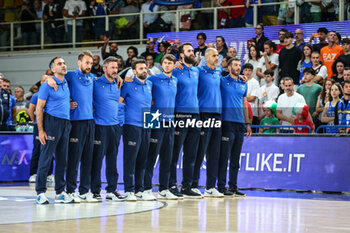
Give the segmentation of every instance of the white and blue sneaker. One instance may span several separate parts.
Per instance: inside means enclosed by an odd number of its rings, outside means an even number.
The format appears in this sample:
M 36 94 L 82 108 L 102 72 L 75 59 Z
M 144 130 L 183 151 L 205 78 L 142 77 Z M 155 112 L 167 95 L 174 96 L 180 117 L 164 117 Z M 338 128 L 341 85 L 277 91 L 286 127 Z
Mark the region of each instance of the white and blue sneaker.
M 37 195 L 36 204 L 42 205 L 43 204 L 49 204 L 49 200 L 47 198 L 45 193 L 39 193 L 41 194 Z
M 173 194 L 168 190 L 163 190 L 160 192 L 158 192 L 158 200 L 177 200 L 180 198 L 178 197 Z
M 72 203 L 74 202 L 70 195 L 69 195 L 65 192 L 64 191 L 60 194 L 57 194 L 55 197 L 55 203 L 62 203 L 66 204 L 68 203 Z
M 74 193 L 68 193 L 68 194 L 75 204 L 76 203 L 81 203 L 81 199 L 79 198 L 78 194 Z
M 86 193 L 78 196 L 81 200 L 81 202 L 94 203 L 96 203 L 100 201 L 92 196 L 94 195 L 90 193 Z
M 132 192 L 126 192 L 124 198 L 125 201 L 134 201 L 132 202 L 137 201 L 137 199 L 134 193 Z
M 139 192 L 135 194 L 135 198 L 136 197 L 138 201 L 152 201 L 156 200 L 156 197 L 151 193 L 150 195 L 149 191 L 145 191 L 143 192 Z
M 219 192 L 216 188 L 212 188 L 208 190 L 206 188 L 205 191 L 204 197 L 222 198 L 224 197 L 224 194 Z
M 203 197 L 203 196 L 199 189 L 197 188 L 191 188 L 191 191 L 198 194 L 202 197 Z

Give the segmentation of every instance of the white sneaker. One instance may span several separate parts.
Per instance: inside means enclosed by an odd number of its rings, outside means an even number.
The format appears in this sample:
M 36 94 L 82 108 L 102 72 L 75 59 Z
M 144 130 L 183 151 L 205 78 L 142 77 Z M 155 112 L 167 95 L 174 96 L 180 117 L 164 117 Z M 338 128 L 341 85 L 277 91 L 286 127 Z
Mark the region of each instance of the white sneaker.
M 206 189 L 205 188 L 205 192 L 204 196 L 207 197 L 219 198 L 223 198 L 224 196 L 224 194 L 220 193 L 216 188 L 212 188 L 208 190 Z
M 120 195 L 117 191 L 112 192 L 106 193 L 106 200 L 117 201 L 124 201 L 124 197 Z
M 146 201 L 152 201 L 156 200 L 156 195 L 155 197 L 152 191 L 152 189 L 148 190 L 145 190 L 143 193 L 143 199 Z
M 125 195 L 124 200 L 127 201 L 137 201 L 137 199 L 134 193 L 132 192 L 126 192 Z
M 47 176 L 47 182 L 50 183 L 54 183 L 55 182 L 54 177 L 54 175 L 50 174 L 52 175 Z
M 45 193 L 40 193 L 42 194 L 37 195 L 36 204 L 42 205 L 43 204 L 49 204 L 49 200 L 47 198 Z
M 203 198 L 203 195 L 198 188 L 191 188 L 192 191 L 202 196 Z
M 68 203 L 72 203 L 74 202 L 72 198 L 67 193 L 63 191 L 61 194 L 56 195 L 55 199 L 55 203 L 62 203 L 66 204 Z
M 34 175 L 31 175 L 29 179 L 29 183 L 36 183 L 36 179 L 37 175 L 36 174 L 32 174 Z
M 173 194 L 168 190 L 163 190 L 160 192 L 158 192 L 158 199 L 161 200 L 177 200 L 180 198 L 178 197 Z
M 81 200 L 81 202 L 94 203 L 100 202 L 97 200 L 99 199 L 94 198 L 92 194 L 90 193 L 86 193 L 82 195 L 78 195 L 78 196 Z
M 81 199 L 79 198 L 78 194 L 74 193 L 70 193 L 68 194 L 75 204 L 76 203 L 81 203 Z

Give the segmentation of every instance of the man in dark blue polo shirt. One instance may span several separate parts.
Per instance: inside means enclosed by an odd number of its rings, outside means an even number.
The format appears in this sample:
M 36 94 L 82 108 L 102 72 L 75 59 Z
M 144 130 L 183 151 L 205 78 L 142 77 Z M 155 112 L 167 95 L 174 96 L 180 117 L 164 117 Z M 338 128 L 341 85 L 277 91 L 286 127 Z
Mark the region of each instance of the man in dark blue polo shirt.
M 148 154 L 145 176 L 145 192 L 152 196 L 152 179 L 154 166 L 159 153 L 159 186 L 158 199 L 176 200 L 178 197 L 174 195 L 169 191 L 169 187 L 170 165 L 172 156 L 174 141 L 174 133 L 175 129 L 171 124 L 174 119 L 175 101 L 177 90 L 177 78 L 171 75 L 175 67 L 176 59 L 172 54 L 166 54 L 161 61 L 163 73 L 150 76 L 147 80 L 152 81 L 152 95 L 153 103 L 151 108 L 152 116 L 159 117 L 160 125 L 159 123 L 159 128 L 152 129 L 150 142 L 150 146 Z
M 69 136 L 71 126 L 69 121 L 70 117 L 69 111 L 70 105 L 70 94 L 68 85 L 65 79 L 65 75 L 67 72 L 67 68 L 63 58 L 56 57 L 50 62 L 49 66 L 54 74 L 53 78 L 57 85 L 57 91 L 56 91 L 46 83 L 42 84 L 39 93 L 36 108 L 38 131 L 39 139 L 42 145 L 41 155 L 40 155 L 37 174 L 36 187 L 37 196 L 36 203 L 39 204 L 48 204 L 49 202 L 45 194 L 46 190 L 46 183 L 48 172 L 55 152 L 55 187 L 56 195 L 55 202 L 60 203 L 72 203 L 73 199 L 65 193 L 65 174 L 67 159 Z
M 0 72 L 0 131 L 7 131 L 9 130 L 7 121 L 10 115 L 10 95 L 6 89 L 2 88 L 3 78 L 2 80 L 2 75 Z
M 208 127 L 202 127 L 199 146 L 195 166 L 192 186 L 192 190 L 197 193 L 201 194 L 198 188 L 199 179 L 200 175 L 200 171 L 205 154 L 206 154 L 207 180 L 206 185 L 205 196 L 212 197 L 223 197 L 224 195 L 216 190 L 215 188 L 218 175 L 218 163 L 221 138 L 221 107 L 222 103 L 221 99 L 220 86 L 221 72 L 219 68 L 217 67 L 219 58 L 217 50 L 213 48 L 208 48 L 205 53 L 205 57 L 208 64 L 202 68 L 199 68 L 200 71 L 199 76 L 198 97 L 200 113 L 200 118 L 203 122 L 208 121 L 217 123 L 211 125 Z
M 193 48 L 191 43 L 184 43 L 179 48 L 180 59 L 182 60 L 185 69 L 174 69 L 173 74 L 178 80 L 177 92 L 175 106 L 175 122 L 185 122 L 185 127 L 176 126 L 175 133 L 173 156 L 171 164 L 170 177 L 169 184 L 170 188 L 170 192 L 177 196 L 183 196 L 189 198 L 202 198 L 202 195 L 196 193 L 191 190 L 191 186 L 193 181 L 194 166 L 197 154 L 200 134 L 200 128 L 186 123 L 196 121 L 199 119 L 199 110 L 197 94 L 198 92 L 198 82 L 199 72 L 198 68 L 192 66 L 195 62 L 195 57 Z M 177 165 L 180 152 L 182 145 L 183 147 L 183 176 L 181 193 L 178 191 L 176 177 Z
M 120 93 L 116 80 L 118 71 L 118 67 L 117 58 L 113 57 L 109 57 L 104 60 L 103 67 L 104 75 L 94 81 L 93 104 L 94 108 L 95 132 L 94 148 L 92 168 L 92 178 L 91 190 L 94 195 L 93 197 L 102 202 L 102 199 L 100 195 L 101 185 L 101 171 L 103 158 L 106 154 L 106 176 L 108 184 L 106 188 L 106 200 L 122 201 L 123 197 L 116 191 L 118 178 L 117 166 L 116 166 L 118 150 L 122 129 L 120 125 L 118 114 L 118 104 Z
M 248 86 L 239 77 L 241 70 L 241 63 L 239 59 L 235 58 L 231 58 L 228 62 L 228 65 L 230 74 L 222 79 L 221 80 L 222 111 L 222 132 L 221 149 L 219 163 L 218 190 L 225 195 L 246 196 L 237 189 L 237 178 L 239 167 L 240 155 L 245 131 L 247 131 L 247 136 L 251 137 L 251 131 L 248 114 L 247 103 L 247 92 Z M 230 158 L 229 177 L 229 189 L 225 189 L 228 162 L 228 158 Z
M 122 87 L 119 103 L 125 103 L 125 123 L 123 126 L 123 135 L 124 151 L 123 155 L 125 196 L 125 201 L 148 200 L 155 200 L 154 196 L 144 192 L 144 178 L 146 162 L 150 139 L 150 129 L 143 128 L 143 116 L 145 112 L 150 112 L 152 97 L 152 83 L 146 79 L 147 77 L 147 67 L 144 60 L 139 59 L 133 62 L 132 67 L 134 75 L 132 82 L 126 82 Z

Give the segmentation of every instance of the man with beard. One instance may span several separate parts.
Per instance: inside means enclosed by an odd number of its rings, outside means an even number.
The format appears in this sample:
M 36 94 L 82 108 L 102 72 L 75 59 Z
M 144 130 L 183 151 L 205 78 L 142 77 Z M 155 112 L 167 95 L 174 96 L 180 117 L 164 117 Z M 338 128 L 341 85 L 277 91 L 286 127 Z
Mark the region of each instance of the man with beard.
M 150 129 L 143 128 L 143 118 L 144 112 L 149 112 L 151 107 L 152 97 L 152 82 L 146 80 L 147 76 L 147 67 L 144 60 L 138 59 L 132 63 L 132 68 L 134 73 L 133 82 L 125 82 L 122 87 L 119 102 L 125 104 L 125 123 L 123 126 L 123 135 L 124 149 L 123 158 L 125 197 L 125 201 L 134 201 L 138 200 L 143 201 L 155 200 L 154 196 L 144 192 L 144 178 L 146 162 L 150 139 Z
M 152 88 L 153 104 L 151 108 L 152 116 L 159 116 L 160 128 L 154 128 L 151 133 L 150 146 L 147 159 L 147 163 L 145 177 L 145 192 L 152 196 L 152 180 L 154 165 L 159 153 L 159 186 L 158 199 L 178 199 L 178 197 L 172 194 L 169 189 L 170 164 L 172 156 L 174 141 L 174 134 L 175 128 L 172 126 L 168 127 L 164 127 L 164 124 L 169 124 L 174 120 L 173 118 L 175 107 L 175 101 L 177 90 L 177 83 L 178 81 L 176 77 L 172 76 L 172 73 L 175 67 L 176 59 L 174 55 L 170 54 L 166 54 L 161 60 L 163 71 L 161 74 L 150 76 L 147 80 L 152 81 Z
M 56 91 L 46 83 L 42 84 L 39 91 L 36 109 L 39 140 L 42 145 L 41 155 L 40 155 L 37 174 L 36 187 L 37 196 L 36 203 L 39 204 L 50 204 L 46 196 L 46 183 L 48 172 L 50 168 L 54 152 L 55 154 L 55 189 L 56 193 L 55 202 L 60 203 L 69 203 L 73 202 L 72 198 L 64 192 L 65 186 L 65 179 L 64 177 L 66 168 L 68 148 L 70 125 L 69 119 L 70 119 L 69 109 L 70 105 L 70 94 L 67 82 L 65 76 L 67 72 L 67 68 L 65 62 L 62 58 L 56 57 L 50 61 L 49 67 L 54 74 L 53 79 L 57 84 L 57 91 Z
M 115 42 L 111 42 L 109 43 L 110 38 L 106 37 L 104 39 L 104 44 L 101 49 L 101 55 L 103 59 L 103 60 L 111 56 L 117 57 L 119 55 L 117 54 L 118 48 L 118 44 Z M 109 44 L 109 52 L 106 52 L 106 48 L 108 44 Z
M 173 155 L 171 166 L 170 177 L 169 181 L 170 191 L 176 196 L 191 198 L 202 198 L 201 194 L 196 193 L 191 190 L 191 186 L 193 181 L 194 166 L 197 154 L 200 134 L 200 129 L 194 126 L 181 127 L 177 126 L 175 130 L 175 135 Z M 179 122 L 181 121 L 186 122 L 195 120 L 196 122 L 199 118 L 199 108 L 197 95 L 198 89 L 198 85 L 199 71 L 197 67 L 193 67 L 195 60 L 194 50 L 191 43 L 184 43 L 179 48 L 179 54 L 184 66 L 184 70 L 174 69 L 173 75 L 178 78 L 178 85 L 175 106 L 175 122 Z M 181 193 L 178 190 L 176 184 L 176 172 L 179 155 L 182 145 L 183 147 L 183 176 Z
M 243 143 L 245 130 L 247 133 L 247 137 L 251 137 L 251 130 L 249 120 L 247 104 L 247 97 L 248 86 L 240 79 L 239 75 L 241 71 L 241 64 L 240 60 L 236 58 L 231 58 L 228 63 L 230 74 L 222 79 L 220 84 L 222 101 L 222 130 L 221 149 L 219 161 L 218 188 L 219 192 L 225 195 L 232 195 L 241 197 L 246 196 L 237 189 L 237 179 L 239 167 L 240 155 Z M 230 159 L 229 172 L 229 189 L 225 189 L 226 182 L 228 159 Z
M 283 28 L 283 30 L 282 28 L 279 32 L 279 39 L 280 43 L 281 44 L 277 45 L 275 52 L 275 53 L 279 54 L 281 50 L 285 47 L 286 47 L 287 42 L 286 44 L 285 34 L 287 31 L 287 30 Z
M 94 195 L 93 197 L 102 202 L 102 199 L 100 194 L 101 188 L 101 171 L 103 158 L 106 154 L 106 176 L 108 184 L 106 188 L 106 200 L 119 201 L 123 200 L 120 194 L 116 191 L 117 187 L 118 175 L 116 164 L 119 144 L 122 131 L 119 120 L 118 111 L 118 103 L 120 95 L 120 91 L 117 84 L 117 73 L 118 69 L 117 58 L 113 57 L 108 57 L 103 64 L 104 75 L 99 78 L 94 80 L 93 99 L 94 112 L 95 130 L 94 148 L 92 165 L 91 182 L 91 191 Z
M 91 73 L 96 75 L 96 77 L 100 77 L 102 76 L 104 72 L 103 69 L 100 64 L 100 57 L 98 55 L 94 55 L 93 58 L 93 65 L 91 71 Z

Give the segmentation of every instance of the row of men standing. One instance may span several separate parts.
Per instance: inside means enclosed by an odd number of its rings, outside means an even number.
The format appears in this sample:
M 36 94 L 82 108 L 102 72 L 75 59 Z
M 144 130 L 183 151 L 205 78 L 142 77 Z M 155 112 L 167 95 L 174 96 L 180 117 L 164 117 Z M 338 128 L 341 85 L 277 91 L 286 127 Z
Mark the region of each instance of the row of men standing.
M 50 68 L 54 74 L 39 90 L 36 110 L 39 139 L 42 145 L 36 184 L 37 204 L 45 204 L 49 202 L 46 196 L 46 177 L 55 152 L 55 185 L 56 195 L 55 202 L 94 202 L 101 201 L 101 170 L 103 158 L 106 154 L 107 199 L 118 201 L 155 200 L 152 190 L 153 166 L 159 153 L 160 171 L 158 199 L 203 198 L 198 188 L 199 172 L 205 154 L 207 154 L 207 180 L 205 196 L 220 197 L 227 195 L 245 195 L 237 190 L 237 176 L 239 165 L 239 157 L 248 116 L 246 105 L 247 86 L 239 77 L 241 66 L 239 59 L 232 59 L 229 64 L 231 74 L 222 78 L 216 67 L 219 55 L 215 49 L 210 49 L 206 52 L 207 66 L 203 68 L 192 67 L 195 57 L 191 43 L 185 43 L 180 48 L 183 70 L 175 69 L 176 58 L 169 54 L 162 59 L 163 74 L 147 77 L 147 67 L 143 60 L 134 61 L 132 68 L 135 76 L 130 82 L 125 82 L 119 91 L 122 81 L 117 75 L 118 67 L 116 59 L 112 57 L 107 58 L 103 63 L 104 76 L 94 80 L 90 74 L 92 63 L 92 55 L 88 50 L 78 55 L 79 69 L 68 72 L 64 59 L 56 57 L 50 63 Z M 148 129 L 143 127 L 143 112 L 150 109 L 155 113 L 157 109 L 167 109 L 164 115 L 176 115 L 175 122 L 187 115 L 192 119 L 201 120 L 212 118 L 223 122 L 222 128 L 215 128 L 202 129 L 197 127 Z M 124 143 L 124 175 L 125 197 L 116 192 L 118 178 L 116 160 L 119 143 L 122 132 Z M 183 145 L 183 178 L 181 191 L 177 190 L 176 171 L 180 150 Z M 118 100 L 125 105 L 125 123 L 122 130 L 119 124 L 118 113 Z M 227 166 L 229 156 L 231 161 L 229 189 L 225 189 Z M 79 163 L 81 163 L 79 193 L 75 193 Z M 249 125 L 247 125 L 248 135 L 252 134 Z M 163 120 L 170 121 L 175 120 L 169 118 Z M 214 188 L 218 180 L 218 189 Z

